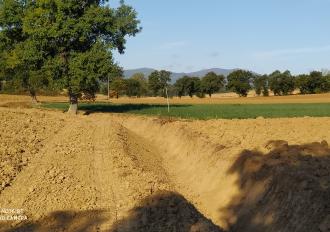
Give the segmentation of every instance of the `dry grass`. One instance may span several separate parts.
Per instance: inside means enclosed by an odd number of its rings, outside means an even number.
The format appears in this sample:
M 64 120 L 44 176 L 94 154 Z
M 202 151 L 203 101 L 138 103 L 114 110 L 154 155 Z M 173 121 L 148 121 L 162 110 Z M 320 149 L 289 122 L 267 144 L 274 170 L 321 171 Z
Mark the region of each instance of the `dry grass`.
M 188 97 L 182 97 L 181 99 L 176 97 L 170 99 L 170 104 L 270 104 L 293 103 L 330 103 L 330 93 L 325 94 L 309 95 L 297 95 L 281 96 L 259 97 L 251 95 L 246 98 L 238 98 L 235 94 L 231 93 L 232 94 L 216 94 L 212 96 L 212 98 L 207 97 L 202 99 L 195 97 L 192 98 Z M 131 98 L 123 97 L 118 99 L 111 99 L 111 102 L 116 103 L 122 104 L 126 103 L 133 104 L 166 104 L 166 99 L 158 97 L 138 98 Z
M 192 98 L 188 97 L 182 97 L 181 99 L 177 97 L 170 99 L 170 104 L 269 104 L 292 103 L 330 103 L 330 93 L 323 94 L 307 95 L 297 95 L 281 96 L 259 97 L 255 96 L 255 93 L 251 91 L 251 92 L 247 98 L 239 98 L 236 94 L 232 93 L 216 94 L 212 96 L 212 98 L 207 97 L 202 99 L 195 97 Z M 125 104 L 166 104 L 166 99 L 159 97 L 152 97 L 134 98 L 122 97 L 118 99 L 110 99 L 110 103 Z M 31 102 L 30 96 L 18 95 L 6 95 L 0 94 L 0 105 L 10 102 Z M 38 96 L 38 99 L 42 102 L 67 102 L 67 96 Z M 106 96 L 102 95 L 97 95 L 96 101 L 101 102 L 108 101 Z

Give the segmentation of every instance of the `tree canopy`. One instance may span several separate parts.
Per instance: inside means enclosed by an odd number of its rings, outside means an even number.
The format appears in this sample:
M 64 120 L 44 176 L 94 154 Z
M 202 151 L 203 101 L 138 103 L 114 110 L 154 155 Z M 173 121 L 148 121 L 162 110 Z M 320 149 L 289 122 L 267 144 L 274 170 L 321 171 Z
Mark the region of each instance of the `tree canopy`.
M 206 93 L 211 97 L 213 93 L 220 91 L 220 89 L 224 87 L 224 83 L 225 77 L 222 75 L 217 75 L 217 74 L 213 72 L 209 72 L 202 78 L 201 83 L 201 87 L 203 92 Z
M 130 79 L 131 79 L 138 82 L 139 83 L 135 85 L 136 90 L 135 90 L 137 94 L 135 96 L 141 97 L 142 96 L 147 96 L 148 94 L 148 85 L 147 80 L 144 75 L 143 73 L 136 73 L 132 75 Z
M 295 87 L 295 81 L 294 76 L 291 75 L 290 71 L 286 70 L 288 71 L 286 71 L 282 73 L 280 71 L 276 71 L 269 75 L 269 84 L 270 88 L 274 93 L 274 95 L 286 95 L 290 94 L 294 91 Z
M 30 2 L 26 1 L 5 0 L 0 2 L 0 57 L 1 61 L 0 62 L 2 79 L 12 79 L 13 88 L 18 89 L 27 90 L 34 99 L 35 97 L 36 88 L 41 88 L 44 83 L 45 85 L 45 80 L 41 80 L 41 78 L 37 78 L 41 71 L 41 65 L 43 61 L 43 54 L 39 47 L 38 43 L 28 36 L 24 30 L 24 20 L 28 11 Z
M 305 74 L 297 76 L 295 85 L 300 89 L 300 93 L 303 94 L 309 94 L 322 93 L 330 91 L 330 82 L 329 75 L 325 75 L 321 72 L 316 71 L 312 71 L 309 75 Z
M 99 86 L 99 81 L 106 78 L 113 71 L 118 70 L 118 65 L 112 60 L 112 51 L 117 50 L 120 54 L 125 51 L 126 36 L 134 36 L 141 30 L 136 11 L 122 1 L 118 8 L 109 8 L 109 1 L 87 0 L 63 0 L 24 1 L 6 0 L 1 2 L 0 8 L 1 46 L 1 57 L 8 53 L 6 60 L 14 67 L 25 67 L 26 72 L 20 76 L 30 76 L 35 71 L 45 70 L 52 79 L 59 77 L 64 88 L 67 89 L 71 104 L 75 105 L 82 94 L 94 95 Z M 27 48 L 25 52 L 19 53 L 23 48 Z
M 263 96 L 269 96 L 269 90 L 268 75 L 264 75 L 260 76 L 256 76 L 254 79 L 254 82 L 253 82 L 256 93 L 259 97 L 262 93 Z
M 117 78 L 114 78 L 110 84 L 110 90 L 114 91 L 116 98 L 119 98 L 119 95 L 124 93 L 125 92 L 127 87 L 126 84 L 127 84 L 124 79 L 120 77 L 115 77 Z
M 246 97 L 248 94 L 249 90 L 252 90 L 251 83 L 253 80 L 254 76 L 252 72 L 243 70 L 237 70 L 229 74 L 227 78 L 228 80 L 227 88 L 230 89 L 242 97 Z
M 201 96 L 202 95 L 201 82 L 200 78 L 196 77 L 183 76 L 183 77 L 178 79 L 174 85 L 176 89 L 177 95 L 180 97 L 188 95 L 188 96 L 193 97 L 193 95 Z
M 153 96 L 157 96 L 160 94 L 163 96 L 165 96 L 164 91 L 166 87 L 168 87 L 171 80 L 171 72 L 164 70 L 158 71 L 156 70 L 149 75 L 148 80 L 148 86 Z

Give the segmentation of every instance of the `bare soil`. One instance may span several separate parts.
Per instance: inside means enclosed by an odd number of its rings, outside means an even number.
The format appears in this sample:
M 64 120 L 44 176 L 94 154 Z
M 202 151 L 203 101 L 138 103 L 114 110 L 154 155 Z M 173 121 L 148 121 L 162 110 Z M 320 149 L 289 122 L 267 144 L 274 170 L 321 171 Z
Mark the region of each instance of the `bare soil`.
M 59 112 L 34 109 L 0 107 L 0 208 L 24 209 L 24 214 L 29 218 L 25 221 L 0 221 L 0 231 L 106 231 L 131 232 L 178 231 L 182 232 L 213 231 L 243 231 L 330 232 L 330 151 L 327 141 L 330 141 L 330 118 L 308 118 L 194 121 L 122 115 L 97 114 L 70 116 Z

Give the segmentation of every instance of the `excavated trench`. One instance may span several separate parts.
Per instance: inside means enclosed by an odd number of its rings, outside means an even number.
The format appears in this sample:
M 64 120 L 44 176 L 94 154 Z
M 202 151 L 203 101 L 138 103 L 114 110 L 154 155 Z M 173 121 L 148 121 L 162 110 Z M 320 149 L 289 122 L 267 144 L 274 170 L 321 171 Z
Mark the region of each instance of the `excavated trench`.
M 162 158 L 164 167 L 176 192 L 180 193 L 190 202 L 206 217 L 210 219 L 216 225 L 227 231 L 252 231 L 256 232 L 260 231 L 316 231 L 330 231 L 330 150 L 327 141 L 316 142 L 299 145 L 290 145 L 287 141 L 279 140 L 270 140 L 264 146 L 264 152 L 253 149 L 234 153 L 224 144 L 219 143 L 191 130 L 178 122 L 164 119 L 143 119 L 135 117 L 120 118 L 120 124 L 144 140 L 143 147 L 156 153 Z
M 203 121 L 194 122 L 121 115 L 93 114 L 86 116 L 69 117 L 57 112 L 45 112 L 38 110 L 12 110 L 0 108 L 0 114 L 3 124 L 0 145 L 1 171 L 0 180 L 4 185 L 0 192 L 0 206 L 8 208 L 23 208 L 29 219 L 22 222 L 0 221 L 0 231 L 74 231 L 163 232 L 168 231 L 197 232 L 220 231 L 247 232 L 272 231 L 295 232 L 330 232 L 330 150 L 326 140 L 330 141 L 330 134 L 326 128 L 330 126 L 330 119 L 233 120 Z M 259 130 L 272 123 L 272 132 Z M 22 152 L 23 147 L 30 147 L 26 151 Z M 26 139 L 35 135 L 35 139 Z M 21 160 L 25 162 L 22 167 Z

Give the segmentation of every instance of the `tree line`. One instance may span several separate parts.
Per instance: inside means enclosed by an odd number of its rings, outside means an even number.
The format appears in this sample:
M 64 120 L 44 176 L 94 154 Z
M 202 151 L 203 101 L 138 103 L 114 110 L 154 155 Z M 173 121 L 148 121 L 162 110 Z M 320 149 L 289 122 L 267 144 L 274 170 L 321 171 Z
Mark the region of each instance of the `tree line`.
M 251 90 L 255 90 L 256 95 L 261 96 L 269 96 L 271 90 L 277 96 L 292 94 L 297 88 L 301 94 L 312 94 L 330 92 L 330 74 L 324 74 L 318 71 L 313 71 L 308 74 L 293 76 L 290 71 L 279 72 L 281 71 L 276 71 L 268 75 L 259 75 L 249 71 L 243 70 L 235 70 L 226 77 L 223 75 L 218 75 L 211 71 L 201 78 L 197 77 L 184 76 L 176 80 L 175 84 L 171 84 L 171 73 L 164 70 L 152 72 L 147 78 L 143 73 L 137 73 L 126 79 L 122 77 L 118 77 L 113 79 L 110 85 L 110 89 L 115 93 L 114 97 L 119 97 L 119 95 L 125 95 L 129 97 L 156 96 L 165 96 L 165 87 L 171 97 L 176 96 L 180 97 L 187 96 L 191 97 L 196 96 L 202 98 L 206 96 L 212 97 L 214 93 L 229 91 L 234 92 L 242 97 L 246 97 Z M 102 93 L 106 94 L 108 90 L 106 84 L 103 84 Z
M 110 83 L 110 88 L 117 97 L 124 94 L 131 97 L 152 96 L 163 96 L 167 95 L 180 97 L 185 96 L 211 97 L 215 93 L 222 91 L 233 91 L 242 97 L 246 96 L 251 89 L 255 89 L 258 95 L 268 96 L 270 90 L 276 95 L 284 95 L 291 94 L 295 89 L 299 89 L 302 94 L 308 94 L 328 92 L 330 88 L 329 74 L 323 76 L 321 72 L 314 71 L 309 74 L 294 76 L 288 71 L 282 72 L 276 71 L 269 75 L 260 76 L 245 70 L 236 70 L 225 77 L 211 72 L 201 78 L 184 76 L 171 85 L 171 73 L 165 70 L 155 71 L 145 78 L 143 74 L 137 74 L 128 79 L 123 79 L 123 69 L 114 61 L 112 53 L 116 50 L 120 53 L 124 53 L 127 36 L 134 36 L 141 31 L 140 22 L 137 18 L 137 12 L 122 1 L 118 8 L 110 8 L 108 0 L 75 0 L 69 1 L 45 0 L 41 1 L 27 0 L 0 0 L 0 91 L 5 92 L 29 93 L 33 101 L 37 101 L 37 94 L 50 94 L 67 93 L 71 112 L 76 112 L 79 98 L 94 99 L 97 92 L 104 92 L 108 90 L 106 83 Z

